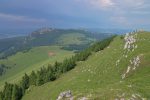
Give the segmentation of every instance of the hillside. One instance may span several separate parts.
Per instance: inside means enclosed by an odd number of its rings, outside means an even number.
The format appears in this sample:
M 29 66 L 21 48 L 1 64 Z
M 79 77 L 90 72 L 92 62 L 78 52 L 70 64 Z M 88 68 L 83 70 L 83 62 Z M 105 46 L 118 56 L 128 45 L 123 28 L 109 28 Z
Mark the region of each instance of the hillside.
M 59 46 L 39 46 L 41 47 L 37 47 L 33 48 L 27 52 L 19 52 L 16 54 L 7 58 L 7 59 L 0 60 L 0 64 L 3 64 L 9 68 L 0 76 L 0 89 L 2 88 L 5 82 L 14 83 L 15 83 L 22 78 L 21 77 L 25 74 L 23 73 L 31 73 L 32 70 L 38 70 L 43 66 L 47 66 L 49 64 L 54 64 L 56 60 L 57 61 L 61 61 L 66 58 L 71 57 L 74 53 L 71 51 L 62 50 Z
M 83 44 L 85 48 L 91 43 L 96 40 L 100 40 L 105 38 L 109 36 L 109 34 L 103 33 L 92 33 L 87 31 L 75 29 L 57 29 L 47 28 L 43 28 L 38 30 L 37 30 L 26 36 L 15 37 L 11 38 L 0 39 L 0 59 L 4 59 L 20 51 L 25 51 L 30 49 L 34 47 L 42 46 L 57 45 L 61 46 L 60 45 L 65 47 L 71 45 L 83 46 Z M 69 38 L 71 39 L 74 38 L 73 40 L 66 40 Z M 67 37 L 65 36 L 68 35 Z M 66 44 L 67 41 L 67 46 Z M 78 50 L 77 47 L 76 49 Z M 77 45 L 76 43 L 77 41 Z
M 149 80 L 150 74 L 150 33 L 148 32 L 137 32 L 135 36 L 135 34 L 129 35 L 131 36 L 126 36 L 125 41 L 123 36 L 117 36 L 109 46 L 105 49 L 101 51 L 94 53 L 85 61 L 78 62 L 76 67 L 72 70 L 64 74 L 58 79 L 52 82 L 50 82 L 40 86 L 33 86 L 29 88 L 26 92 L 25 97 L 24 95 L 23 100 L 56 100 L 60 93 L 70 90 L 72 94 L 72 98 L 81 100 L 146 100 L 150 99 L 150 78 Z M 131 45 L 128 45 L 129 40 Z
M 41 68 L 42 66 L 50 64 L 54 64 L 55 61 L 61 61 L 66 58 L 70 57 L 74 55 L 74 51 L 78 51 L 82 50 L 86 48 L 92 43 L 95 41 L 108 37 L 108 35 L 106 34 L 99 34 L 91 35 L 95 33 L 91 33 L 83 30 L 79 30 L 67 29 L 66 30 L 62 29 L 42 28 L 44 29 L 40 29 L 33 32 L 27 36 L 23 36 L 10 38 L 0 39 L 0 89 L 1 89 L 6 81 L 11 83 L 15 82 L 21 78 L 24 74 L 25 73 L 29 73 L 33 70 L 37 70 Z

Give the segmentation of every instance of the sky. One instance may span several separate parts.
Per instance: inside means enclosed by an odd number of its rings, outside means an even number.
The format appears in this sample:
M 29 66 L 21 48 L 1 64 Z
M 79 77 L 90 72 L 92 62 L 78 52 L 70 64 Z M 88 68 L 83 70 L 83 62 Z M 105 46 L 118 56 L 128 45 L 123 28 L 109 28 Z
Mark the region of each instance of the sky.
M 0 32 L 7 32 L 18 31 L 27 32 L 27 30 L 31 30 L 43 27 L 65 28 L 103 28 L 130 29 L 143 29 L 150 30 L 150 0 L 0 0 Z

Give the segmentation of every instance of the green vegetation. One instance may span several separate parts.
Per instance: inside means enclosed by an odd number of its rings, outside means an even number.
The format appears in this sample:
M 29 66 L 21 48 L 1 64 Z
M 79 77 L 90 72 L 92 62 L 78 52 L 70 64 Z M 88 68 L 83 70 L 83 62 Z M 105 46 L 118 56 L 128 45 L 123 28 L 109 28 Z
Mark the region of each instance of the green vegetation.
M 84 49 L 88 47 L 93 41 L 100 39 L 106 38 L 107 36 L 108 35 L 101 34 L 91 35 L 91 33 L 83 30 L 79 30 L 67 29 L 66 30 L 60 29 L 41 29 L 34 32 L 27 36 L 17 37 L 4 39 L 0 39 L 0 84 L 0 89 L 2 88 L 5 82 L 8 82 L 13 83 L 18 81 L 24 74 L 25 73 L 31 73 L 32 70 L 37 70 L 41 68 L 43 66 L 47 66 L 49 62 L 50 63 L 54 63 L 57 59 L 57 61 L 62 61 L 64 58 L 69 57 L 73 55 L 75 51 L 79 51 Z M 4 66 L 6 67 L 2 66 L 1 65 L 6 65 Z
M 93 38 L 91 38 L 86 36 L 86 32 L 85 34 L 81 33 L 68 33 L 70 34 L 65 34 L 61 36 L 61 37 L 57 39 L 57 44 L 62 46 L 62 49 L 72 51 L 78 52 L 84 50 L 84 49 L 89 47 L 92 42 L 93 44 L 93 42 L 97 40 Z
M 74 99 L 76 100 L 77 98 L 84 97 L 94 100 L 101 100 L 128 99 L 132 98 L 136 100 L 150 100 L 150 82 L 149 78 L 150 74 L 150 44 L 149 46 L 150 40 L 150 32 L 138 32 L 136 38 L 135 44 L 138 47 L 132 51 L 127 51 L 123 48 L 125 44 L 123 36 L 118 36 L 106 39 L 100 42 L 95 43 L 85 50 L 78 53 L 73 56 L 73 52 L 64 50 L 65 53 L 62 54 L 62 57 L 58 56 L 55 60 L 51 61 L 48 59 L 57 56 L 55 52 L 56 48 L 61 51 L 59 46 L 55 46 L 51 48 L 50 53 L 49 53 L 49 49 L 42 49 L 49 54 L 48 58 L 45 54 L 44 56 L 41 51 L 37 57 L 36 55 L 38 50 L 41 50 L 38 48 L 48 48 L 51 46 L 45 46 L 37 47 L 36 53 L 32 52 L 32 57 L 39 59 L 39 55 L 43 58 L 32 63 L 29 60 L 31 65 L 33 64 L 34 67 L 28 68 L 19 74 L 16 74 L 17 78 L 13 83 L 11 78 L 10 80 L 11 84 L 7 83 L 6 82 L 2 92 L 0 92 L 0 100 L 21 100 L 19 99 L 26 100 L 56 100 L 56 99 L 60 93 L 67 90 L 71 90 Z M 128 70 L 131 60 L 138 56 L 140 57 L 140 63 L 138 67 L 134 70 L 132 70 L 128 73 L 124 79 L 122 79 L 122 75 Z M 13 56 L 24 54 L 21 58 L 24 57 L 34 49 L 34 48 L 26 52 L 20 52 Z M 15 64 L 11 62 L 5 64 L 5 60 L 1 60 L 1 64 L 3 64 L 8 67 Z M 69 53 L 68 58 L 63 56 Z M 8 57 L 8 61 L 14 57 Z M 83 43 L 78 42 L 80 46 Z M 14 65 L 17 66 L 19 63 L 21 61 L 18 61 L 18 64 Z M 78 41 L 77 37 L 74 41 Z M 38 65 L 34 63 L 39 62 Z M 48 64 L 49 61 L 52 64 Z M 7 70 L 12 70 L 12 68 Z M 71 44 L 75 42 L 73 42 L 73 40 Z M 6 72 L 4 75 L 8 73 Z M 36 70 L 30 70 L 35 69 Z
M 138 47 L 134 52 L 129 52 L 128 57 L 126 58 L 121 58 L 120 63 L 117 67 L 116 65 L 116 61 L 122 57 L 124 52 L 123 48 L 125 43 L 121 36 L 117 36 L 114 40 L 108 47 L 101 51 L 97 52 L 93 52 L 91 56 L 90 55 L 86 61 L 84 61 L 76 63 L 77 65 L 74 69 L 62 75 L 56 80 L 52 82 L 49 82 L 43 85 L 39 86 L 31 86 L 28 92 L 27 90 L 24 97 L 23 95 L 23 100 L 55 100 L 61 92 L 68 90 L 71 90 L 75 99 L 81 97 L 86 97 L 90 99 L 91 100 L 113 100 L 117 98 L 119 99 L 123 98 L 128 99 L 137 94 L 142 96 L 135 100 L 141 100 L 141 98 L 148 98 L 144 100 L 149 100 L 150 98 L 150 78 L 149 80 L 150 72 L 150 44 L 149 46 L 150 40 L 150 33 L 148 32 L 140 32 L 137 36 L 137 40 L 136 45 L 137 43 Z M 122 79 L 121 76 L 127 68 L 129 64 L 131 59 L 137 56 L 138 55 L 142 55 L 141 62 L 140 66 L 134 71 L 129 74 L 125 79 Z
M 2 74 L 6 72 L 4 71 L 9 68 L 3 64 L 0 64 L 0 76 L 4 75 Z
M 90 32 L 82 30 L 68 29 L 55 29 L 47 28 L 45 29 L 41 29 L 33 32 L 27 36 L 17 37 L 4 39 L 0 39 L 0 59 L 5 59 L 10 56 L 17 53 L 18 52 L 22 52 L 20 51 L 26 52 L 32 48 L 40 46 L 58 45 L 65 46 L 72 44 L 80 45 L 78 44 L 87 45 L 90 41 L 90 43 L 94 40 L 100 40 L 105 38 L 109 36 L 106 34 L 93 34 Z
M 0 75 L 0 87 L 2 88 L 5 82 L 14 83 L 15 83 L 19 80 L 20 80 L 22 76 L 26 73 L 28 74 L 32 72 L 32 70 L 37 70 L 44 66 L 47 66 L 49 64 L 54 64 L 55 61 L 60 61 L 60 63 L 64 59 L 68 57 L 71 57 L 74 53 L 72 51 L 68 51 L 60 49 L 62 47 L 56 46 L 42 46 L 40 47 L 36 47 L 32 49 L 27 52 L 19 52 L 15 55 L 11 56 L 6 59 L 2 60 L 0 60 L 0 64 L 4 64 L 5 66 L 9 67 L 1 77 Z
M 59 44 L 64 45 L 69 45 L 74 44 L 78 45 L 83 44 L 88 44 L 90 42 L 91 44 L 91 41 L 95 41 L 97 40 L 92 38 L 87 38 L 85 34 L 79 33 L 69 33 L 71 34 L 66 34 L 62 35 L 59 39 L 58 37 L 58 40 L 57 40 Z M 92 40 L 92 39 L 93 39 L 94 40 Z
M 89 55 L 96 50 L 92 48 L 98 48 L 99 46 L 99 50 L 103 50 L 104 48 L 108 46 L 113 39 L 115 37 L 111 37 L 111 38 L 106 39 L 98 43 L 91 48 L 89 48 L 77 54 L 71 58 L 67 59 L 66 59 L 61 63 L 56 62 L 54 65 L 55 66 L 49 65 L 48 68 L 40 68 L 42 69 L 36 72 L 36 74 L 33 70 L 32 73 L 28 76 L 26 73 L 22 78 L 22 79 L 18 85 L 10 84 L 9 85 L 5 84 L 4 90 L 0 93 L 1 97 L 2 100 L 7 100 L 7 99 L 11 100 L 13 99 L 12 97 L 17 98 L 18 98 L 18 100 L 22 97 L 21 96 L 25 94 L 25 91 L 30 87 L 28 86 L 34 85 L 38 85 L 36 86 L 42 85 L 47 82 L 56 80 L 61 74 L 71 70 L 72 69 L 76 66 L 76 62 L 78 61 L 82 61 L 86 60 Z M 16 87 L 17 85 L 18 91 L 14 93 L 16 94 L 15 96 L 15 97 L 14 96 L 14 94 L 12 93 L 14 86 Z M 21 90 L 21 95 L 20 92 L 20 88 Z M 16 93 L 18 93 L 17 95 Z M 6 90 L 8 91 L 5 91 Z

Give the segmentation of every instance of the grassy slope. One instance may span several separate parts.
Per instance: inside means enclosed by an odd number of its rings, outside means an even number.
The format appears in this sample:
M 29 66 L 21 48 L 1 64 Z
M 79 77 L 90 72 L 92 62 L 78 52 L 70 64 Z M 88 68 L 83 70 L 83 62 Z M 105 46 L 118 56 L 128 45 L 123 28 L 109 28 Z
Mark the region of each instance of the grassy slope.
M 59 41 L 57 42 L 63 45 L 77 44 L 78 45 L 86 43 L 91 41 L 94 41 L 94 39 L 92 40 L 91 39 L 86 37 L 84 34 L 78 33 L 72 33 L 68 34 L 64 34 L 59 38 L 58 39 L 57 41 Z M 83 39 L 85 40 L 82 40 Z
M 56 61 L 62 61 L 64 58 L 69 57 L 73 55 L 73 52 L 71 51 L 62 50 L 59 46 L 42 46 L 40 47 L 35 47 L 29 51 L 25 53 L 20 52 L 12 56 L 8 57 L 8 59 L 2 60 L 0 60 L 0 63 L 2 63 L 12 68 L 8 70 L 7 70 L 5 74 L 2 76 L 0 76 L 0 89 L 2 88 L 5 82 L 15 82 L 19 80 L 24 74 L 25 73 L 29 73 L 33 70 L 37 70 L 44 65 L 48 65 L 46 64 L 51 63 L 53 64 Z M 69 34 L 65 34 L 61 36 L 60 36 L 58 40 L 59 44 L 67 45 L 72 44 L 81 44 L 85 42 L 79 39 L 86 36 L 85 35 L 78 33 L 67 33 Z M 52 52 L 56 53 L 56 56 L 50 57 L 48 56 L 48 52 Z M 43 41 L 41 40 L 36 40 L 39 41 Z M 41 39 L 43 39 L 42 37 Z
M 32 49 L 25 53 L 20 52 L 15 55 L 8 57 L 8 59 L 6 60 L 1 60 L 0 63 L 5 63 L 6 65 L 13 66 L 12 68 L 7 71 L 6 72 L 3 76 L 0 76 L 0 87 L 2 87 L 5 81 L 10 82 L 15 82 L 21 78 L 24 74 L 25 73 L 29 73 L 33 70 L 36 70 L 43 66 L 48 64 L 49 63 L 53 64 L 56 61 L 61 61 L 65 58 L 67 57 L 71 57 L 73 54 L 73 52 L 60 49 L 60 47 L 58 46 L 43 46 L 39 47 L 36 47 Z M 55 53 L 55 56 L 49 56 L 48 53 L 51 52 Z
M 50 82 L 41 86 L 37 87 L 30 87 L 30 91 L 27 91 L 26 95 L 23 98 L 23 100 L 55 100 L 59 93 L 67 90 L 71 90 L 72 91 L 75 98 L 84 96 L 90 98 L 97 100 L 113 100 L 119 97 L 116 95 L 125 95 L 124 98 L 132 98 L 130 97 L 134 94 L 138 94 L 142 96 L 141 97 L 149 98 L 150 100 L 150 78 L 149 80 L 150 74 L 150 33 L 144 32 L 139 34 L 138 35 L 138 47 L 135 51 L 128 54 L 128 58 L 123 58 L 120 63 L 119 66 L 116 66 L 116 61 L 122 57 L 123 53 L 124 49 L 123 51 L 124 41 L 119 36 L 115 38 L 108 48 L 100 52 L 95 53 L 91 56 L 89 57 L 87 61 L 78 63 L 76 68 L 67 73 L 63 75 L 57 80 L 53 82 Z M 125 70 L 126 70 L 129 63 L 129 60 L 141 54 L 143 54 L 140 66 L 137 68 L 135 72 L 130 73 L 130 74 L 126 79 L 122 80 L 121 76 Z M 128 86 L 131 85 L 131 87 Z

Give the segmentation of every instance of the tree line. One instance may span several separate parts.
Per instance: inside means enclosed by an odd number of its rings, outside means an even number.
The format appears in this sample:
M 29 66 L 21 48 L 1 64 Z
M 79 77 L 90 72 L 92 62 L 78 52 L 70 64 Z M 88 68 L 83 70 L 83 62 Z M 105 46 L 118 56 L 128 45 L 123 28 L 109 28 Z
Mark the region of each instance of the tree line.
M 35 72 L 36 71 L 32 71 L 30 75 L 25 74 L 22 78 L 19 84 L 10 84 L 6 82 L 4 87 L 3 91 L 0 92 L 0 100 L 21 100 L 22 97 L 25 93 L 28 88 L 32 85 L 39 86 L 44 84 L 48 82 L 56 80 L 60 75 L 66 72 L 71 70 L 72 69 L 76 66 L 76 62 L 80 61 L 84 61 L 93 53 L 91 52 L 96 52 L 102 50 L 109 45 L 115 36 L 110 37 L 102 41 L 98 42 L 94 44 L 88 48 L 76 54 L 70 58 L 68 59 L 64 59 L 64 61 L 62 62 L 58 62 L 56 61 L 54 65 L 50 65 L 50 64 L 46 67 L 42 67 L 39 71 Z

